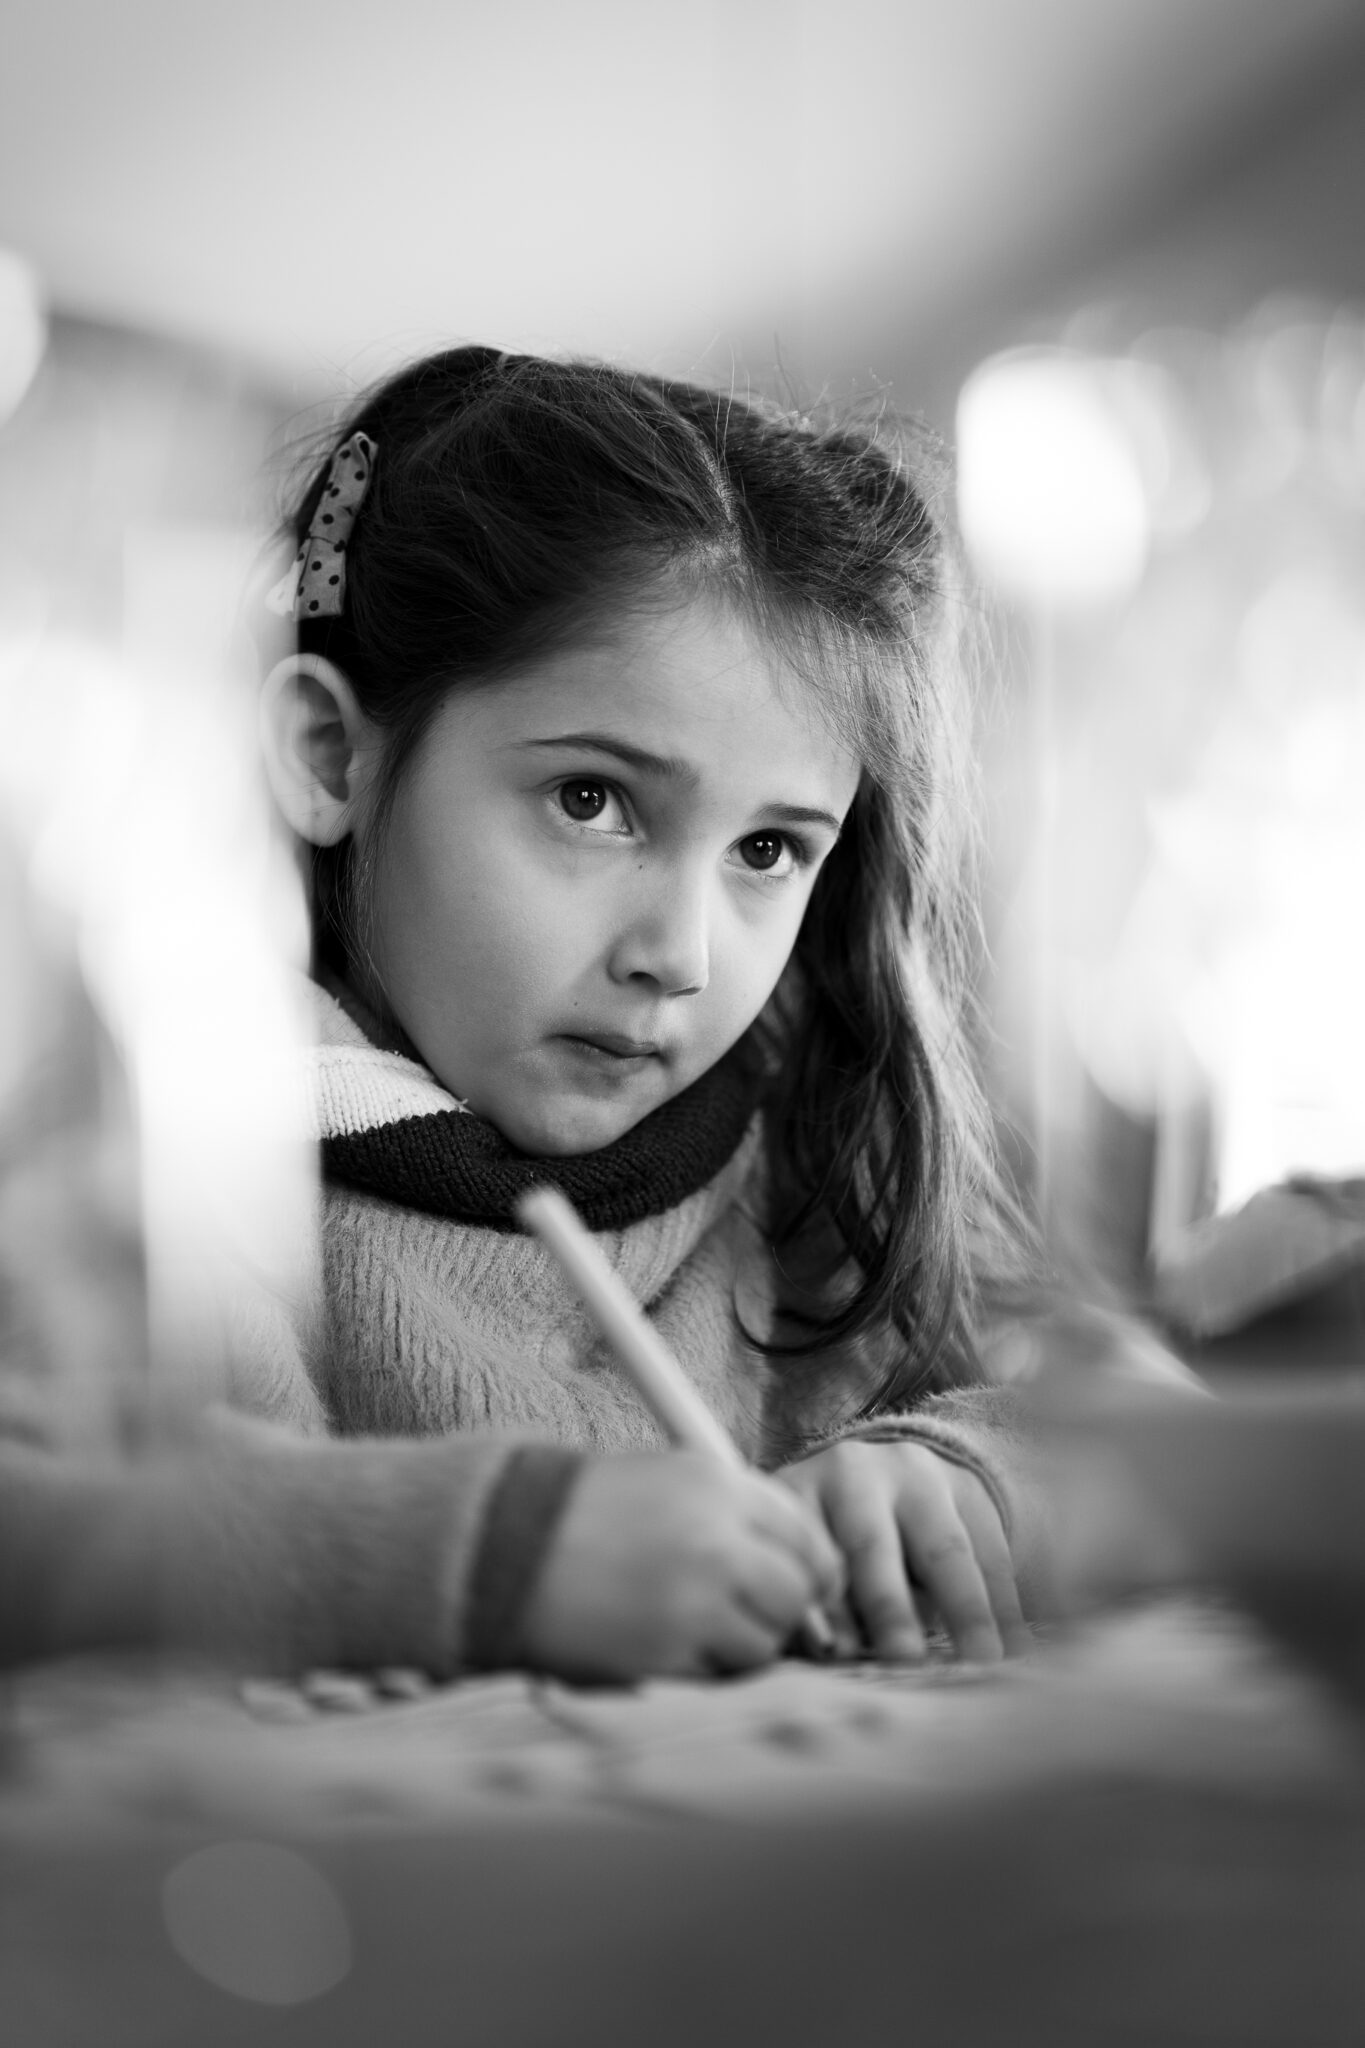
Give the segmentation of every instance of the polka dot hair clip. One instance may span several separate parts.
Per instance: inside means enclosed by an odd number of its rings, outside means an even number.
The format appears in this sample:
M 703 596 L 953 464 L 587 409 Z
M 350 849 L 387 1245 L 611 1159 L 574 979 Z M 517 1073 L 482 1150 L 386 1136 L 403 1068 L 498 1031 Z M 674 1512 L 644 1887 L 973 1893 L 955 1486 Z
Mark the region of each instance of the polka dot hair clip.
M 269 592 L 264 602 L 276 616 L 298 619 L 341 616 L 345 597 L 345 556 L 350 534 L 371 480 L 377 446 L 365 433 L 355 432 L 336 450 L 329 466 L 324 486 L 308 529 L 287 575 Z

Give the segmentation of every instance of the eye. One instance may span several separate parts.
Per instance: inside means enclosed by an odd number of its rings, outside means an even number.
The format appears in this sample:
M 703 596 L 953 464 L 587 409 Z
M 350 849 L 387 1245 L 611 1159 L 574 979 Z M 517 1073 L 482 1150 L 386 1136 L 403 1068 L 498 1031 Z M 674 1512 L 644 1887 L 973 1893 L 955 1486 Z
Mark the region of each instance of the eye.
M 560 803 L 566 814 L 577 822 L 588 822 L 597 817 L 606 807 L 608 794 L 603 784 L 586 781 L 572 781 L 561 785 L 558 793 Z
M 739 853 L 744 864 L 753 871 L 771 875 L 778 873 L 785 875 L 794 872 L 798 862 L 795 849 L 790 845 L 784 835 L 772 832 L 757 832 L 749 835 L 739 842 Z
M 606 834 L 626 834 L 630 830 L 620 799 L 608 783 L 589 777 L 577 776 L 560 783 L 554 791 L 554 800 L 561 814 L 576 825 L 597 829 Z

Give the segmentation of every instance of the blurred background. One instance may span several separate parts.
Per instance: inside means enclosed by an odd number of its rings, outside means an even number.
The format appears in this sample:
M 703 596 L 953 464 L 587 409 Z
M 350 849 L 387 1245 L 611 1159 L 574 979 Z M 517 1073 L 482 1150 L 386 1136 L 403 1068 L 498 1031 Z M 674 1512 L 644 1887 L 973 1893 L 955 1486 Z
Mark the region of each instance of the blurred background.
M 1356 1049 L 1365 985 L 1357 939 L 1365 728 L 1365 11 L 1359 0 L 695 0 L 687 8 L 645 0 L 330 0 L 7 0 L 0 35 L 0 652 L 7 821 L 21 887 L 37 888 L 42 932 L 12 938 L 12 959 L 66 954 L 132 1074 L 155 1315 L 182 1345 L 204 1291 L 174 1285 L 226 1233 L 268 1266 L 288 1233 L 249 1190 L 288 1179 L 268 1140 L 278 963 L 299 937 L 268 834 L 235 770 L 244 728 L 222 665 L 235 600 L 298 444 L 330 400 L 416 352 L 460 338 L 601 356 L 836 401 L 876 393 L 927 419 L 957 455 L 959 516 L 993 649 L 983 726 L 992 1063 L 1019 1173 L 1059 1249 L 1198 1350 L 1326 1286 L 1348 1355 L 1357 1358 L 1365 1096 Z M 51 1035 L 9 971 L 0 1032 L 0 1098 L 26 1100 Z M 171 773 L 128 740 L 176 703 Z M 212 1049 L 236 1091 L 205 1104 Z M 201 1161 L 236 1149 L 207 1203 Z M 254 993 L 225 1012 L 226 981 Z

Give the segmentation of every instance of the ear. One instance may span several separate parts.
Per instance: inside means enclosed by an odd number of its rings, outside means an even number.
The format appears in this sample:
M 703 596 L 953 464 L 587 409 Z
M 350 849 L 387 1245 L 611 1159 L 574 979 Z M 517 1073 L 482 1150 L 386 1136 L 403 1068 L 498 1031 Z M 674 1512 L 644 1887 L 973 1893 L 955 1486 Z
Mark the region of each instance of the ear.
M 260 722 L 267 777 L 276 800 L 293 829 L 314 845 L 334 845 L 353 829 L 379 757 L 376 730 L 362 712 L 349 681 L 335 664 L 318 655 L 296 653 L 279 662 L 267 677 L 262 692 Z

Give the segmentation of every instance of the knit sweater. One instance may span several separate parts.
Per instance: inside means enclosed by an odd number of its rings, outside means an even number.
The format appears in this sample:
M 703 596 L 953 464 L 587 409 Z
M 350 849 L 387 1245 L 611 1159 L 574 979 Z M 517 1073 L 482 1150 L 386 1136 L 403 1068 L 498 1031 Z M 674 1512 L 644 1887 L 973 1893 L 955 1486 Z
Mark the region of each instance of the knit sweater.
M 329 1170 L 372 1180 L 368 1189 L 333 1178 L 324 1190 L 317 1298 L 300 1302 L 249 1290 L 239 1304 L 231 1409 L 171 1414 L 146 1401 L 135 1312 L 109 1333 L 108 1304 L 87 1330 L 108 1334 L 108 1429 L 76 1429 L 43 1352 L 12 1333 L 0 1352 L 0 1662 L 115 1645 L 186 1647 L 257 1670 L 414 1663 L 440 1677 L 522 1660 L 518 1620 L 584 1454 L 658 1443 L 658 1432 L 537 1244 L 511 1234 L 506 1212 L 472 1223 L 449 1215 L 451 1185 L 479 1188 L 539 1177 L 543 1168 L 499 1156 L 497 1137 L 462 1110 L 425 1069 L 374 1043 L 331 999 L 316 994 L 318 1046 L 307 1057 L 315 1132 Z M 667 1120 L 661 1172 L 659 1126 L 581 1163 L 619 1219 L 597 1239 L 748 1455 L 771 1466 L 784 1422 L 780 1371 L 738 1337 L 731 1295 L 758 1332 L 772 1308 L 772 1264 L 751 1212 L 762 1156 L 730 1074 Z M 996 1497 L 1021 1563 L 1039 1543 L 1028 1452 L 1012 1433 L 1009 1393 L 992 1388 L 945 1395 L 854 1433 L 913 1438 L 977 1472 Z M 0 1157 L 0 1280 L 21 1299 L 27 1239 L 13 1220 L 33 1210 L 32 1161 L 11 1150 Z M 376 1193 L 373 1153 L 397 1143 L 448 1156 L 402 1203 Z M 852 1358 L 823 1385 L 821 1408 L 800 1418 L 815 1435 L 829 1434 L 865 1391 Z M 555 1168 L 585 1211 L 591 1207 L 571 1160 Z M 456 1128 L 468 1141 L 452 1184 L 446 1138 Z M 111 1268 L 82 1239 L 77 1271 Z
M 305 1430 L 354 1439 L 440 1437 L 460 1445 L 460 1517 L 447 1533 L 448 1667 L 516 1661 L 520 1613 L 583 1455 L 662 1447 L 661 1433 L 546 1249 L 510 1226 L 510 1192 L 541 1177 L 561 1180 L 572 1195 L 581 1161 L 520 1161 L 458 1101 L 421 1065 L 379 1042 L 365 1013 L 315 988 L 316 1045 L 310 1054 L 312 1116 L 328 1173 L 322 1201 L 322 1290 L 318 1313 L 303 1324 L 262 1321 L 239 1350 L 238 1399 L 259 1413 Z M 639 1168 L 651 1140 L 645 1128 L 631 1151 L 633 1183 L 614 1227 L 596 1231 L 597 1243 L 747 1458 L 771 1468 L 791 1432 L 780 1367 L 740 1333 L 770 1330 L 774 1311 L 774 1262 L 755 1215 L 763 1164 L 758 1120 L 737 1118 L 733 1089 L 710 1101 L 705 1120 L 730 1124 L 716 1171 L 683 1111 L 692 1161 L 679 1194 L 676 1142 L 664 1133 L 662 1173 Z M 815 1441 L 837 1433 L 918 1441 L 980 1476 L 1012 1532 L 1028 1521 L 1006 1397 L 991 1388 L 937 1395 L 912 1411 L 839 1431 L 864 1396 L 866 1371 L 850 1352 L 806 1402 L 799 1422 Z M 473 1192 L 491 1159 L 493 1177 L 483 1213 Z M 403 1202 L 377 1191 L 387 1180 L 407 1192 Z

